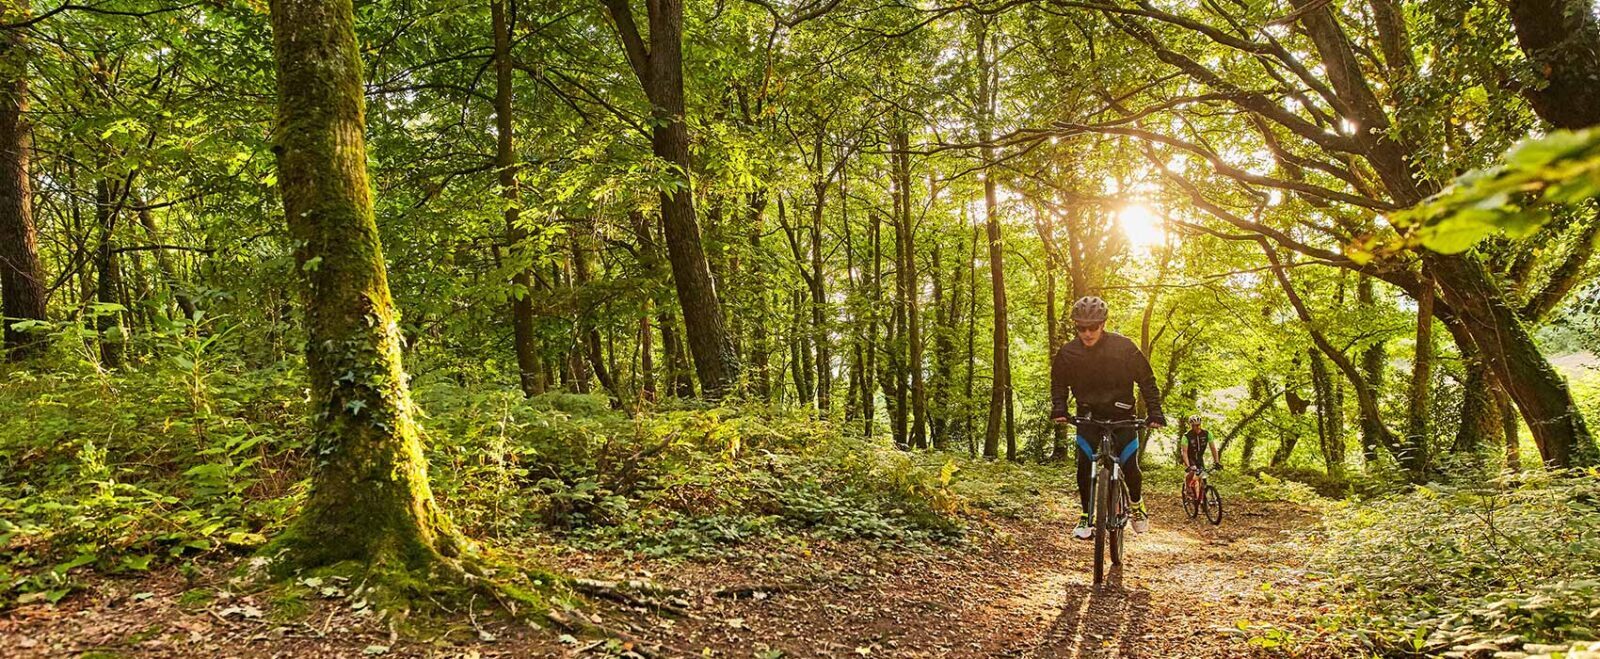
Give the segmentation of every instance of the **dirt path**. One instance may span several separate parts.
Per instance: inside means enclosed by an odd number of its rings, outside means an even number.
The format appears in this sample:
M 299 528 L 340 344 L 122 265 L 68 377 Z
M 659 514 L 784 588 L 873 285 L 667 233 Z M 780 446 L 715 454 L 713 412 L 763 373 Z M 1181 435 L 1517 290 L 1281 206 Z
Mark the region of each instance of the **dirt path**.
M 1307 616 L 1279 596 L 1300 583 L 1298 558 L 1280 546 L 1284 531 L 1305 526 L 1314 518 L 1290 504 L 1235 501 L 1221 527 L 1188 521 L 1172 496 L 1151 496 L 1154 528 L 1128 545 L 1126 570 L 1113 588 L 1093 589 L 1089 572 L 1092 544 L 1068 539 L 1064 510 L 1035 521 L 999 523 L 988 535 L 965 546 L 928 551 L 877 549 L 856 542 L 780 548 L 739 559 L 671 565 L 571 554 L 561 561 L 563 569 L 598 578 L 640 577 L 681 590 L 672 614 L 637 605 L 602 603 L 592 614 L 599 624 L 644 640 L 662 656 L 787 657 L 1233 657 L 1253 654 L 1235 622 L 1303 622 Z M 333 600 L 309 613 L 310 623 L 268 622 L 248 596 L 201 606 L 177 604 L 187 586 L 171 576 L 110 583 L 98 597 L 71 599 L 61 607 L 24 607 L 0 616 L 0 656 L 80 656 L 91 649 L 112 656 L 471 656 L 476 657 L 605 656 L 617 649 L 598 642 L 556 638 L 557 633 L 480 615 L 450 641 L 397 638 Z
M 671 653 L 741 656 L 782 650 L 784 656 L 1009 657 L 1247 657 L 1253 651 L 1235 623 L 1303 621 L 1308 617 L 1279 596 L 1301 582 L 1298 558 L 1280 546 L 1286 531 L 1312 523 L 1311 515 L 1287 503 L 1235 502 L 1221 527 L 1188 520 L 1172 497 L 1152 497 L 1153 528 L 1128 546 L 1126 569 L 1109 588 L 1094 589 L 1091 575 L 1092 543 L 1070 540 L 1061 511 L 1048 520 L 1005 524 L 994 540 L 931 554 L 884 552 L 863 556 L 858 548 L 825 549 L 803 556 L 696 566 L 644 575 L 700 595 L 692 618 L 669 619 L 637 614 L 629 622 L 643 637 L 663 639 Z M 745 596 L 735 599 L 704 595 L 738 583 Z M 607 565 L 570 565 L 580 571 L 605 572 Z

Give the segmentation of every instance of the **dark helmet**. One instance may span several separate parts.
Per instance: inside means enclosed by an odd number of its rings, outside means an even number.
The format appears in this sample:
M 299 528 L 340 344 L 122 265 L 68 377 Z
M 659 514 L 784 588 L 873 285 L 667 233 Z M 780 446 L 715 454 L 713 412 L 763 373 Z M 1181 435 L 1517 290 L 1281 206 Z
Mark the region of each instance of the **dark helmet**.
M 1086 296 L 1079 299 L 1074 303 L 1071 314 L 1072 321 L 1079 324 L 1103 323 L 1107 320 L 1109 308 L 1107 304 L 1102 298 L 1095 296 Z

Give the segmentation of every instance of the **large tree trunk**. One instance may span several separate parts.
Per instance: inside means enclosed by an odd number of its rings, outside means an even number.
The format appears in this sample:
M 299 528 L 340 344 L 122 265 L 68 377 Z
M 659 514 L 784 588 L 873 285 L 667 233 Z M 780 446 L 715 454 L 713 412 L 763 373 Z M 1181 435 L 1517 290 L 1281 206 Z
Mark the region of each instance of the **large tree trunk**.
M 0 349 L 8 359 L 19 360 L 38 354 L 44 346 L 39 334 L 17 331 L 12 325 L 23 320 L 46 320 L 46 298 L 43 270 L 37 251 L 37 237 L 32 215 L 31 181 L 29 171 L 31 140 L 26 114 L 28 110 L 28 85 L 25 75 L 25 47 L 22 30 L 0 30 L 0 299 L 3 303 L 0 322 L 4 327 Z M 21 11 L 0 10 L 0 17 L 7 22 L 20 17 Z
M 675 168 L 682 184 L 660 193 L 662 219 L 675 288 L 684 316 L 687 340 L 703 395 L 714 399 L 731 392 L 738 379 L 739 364 L 726 325 L 704 250 L 694 208 L 689 145 L 683 89 L 682 48 L 683 6 L 681 0 L 654 0 L 649 6 L 647 35 L 639 32 L 628 0 L 602 0 L 622 41 L 629 62 L 652 106 L 652 152 Z
M 1519 315 L 1507 302 L 1474 254 L 1444 255 L 1429 253 L 1423 257 L 1437 281 L 1444 299 L 1460 317 L 1479 352 L 1508 392 L 1530 427 L 1545 463 L 1551 467 L 1589 466 L 1600 462 L 1600 455 L 1564 380 L 1539 350 Z
M 1543 85 L 1528 85 L 1522 91 L 1539 116 L 1558 128 L 1578 129 L 1600 124 L 1600 55 L 1600 18 L 1596 17 L 1594 5 L 1588 0 L 1510 0 L 1508 5 L 1520 48 L 1533 64 L 1532 71 L 1543 78 Z
M 350 0 L 273 0 L 271 10 L 279 97 L 275 147 L 283 205 L 304 283 L 306 340 L 316 467 L 303 510 L 279 541 L 291 565 L 316 566 L 348 561 L 427 571 L 465 547 L 433 497 L 401 356 L 399 314 L 392 301 L 373 213 L 366 166 L 363 84 Z
M 496 78 L 495 113 L 497 137 L 496 162 L 498 181 L 505 207 L 503 212 L 510 258 L 517 266 L 510 283 L 513 289 L 511 310 L 514 332 L 514 351 L 518 367 L 520 387 L 526 396 L 542 394 L 548 385 L 543 380 L 543 369 L 537 349 L 534 321 L 532 259 L 524 244 L 528 235 L 520 224 L 520 194 L 517 179 L 517 166 L 513 138 L 512 60 L 510 52 L 511 38 L 505 0 L 490 0 L 494 46 Z

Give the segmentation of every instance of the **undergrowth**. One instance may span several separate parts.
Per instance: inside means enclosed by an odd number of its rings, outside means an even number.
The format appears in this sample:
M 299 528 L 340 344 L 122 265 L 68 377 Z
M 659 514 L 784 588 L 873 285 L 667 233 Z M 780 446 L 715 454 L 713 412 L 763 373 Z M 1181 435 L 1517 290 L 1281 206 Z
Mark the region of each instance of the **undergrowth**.
M 826 538 L 898 545 L 959 542 L 974 522 L 990 516 L 1023 516 L 1046 511 L 1051 501 L 1069 501 L 1070 471 L 1058 467 L 972 460 L 953 454 L 899 451 L 885 437 L 867 438 L 801 411 L 750 404 L 659 409 L 632 416 L 611 409 L 602 396 L 557 393 L 526 399 L 503 387 L 473 387 L 440 375 L 415 384 L 436 495 L 460 529 L 485 543 L 550 544 L 644 556 L 690 557 L 734 551 L 755 540 Z M 310 477 L 304 376 L 296 362 L 255 368 L 192 349 L 184 359 L 152 359 L 118 371 L 103 371 L 87 359 L 69 367 L 0 372 L 0 449 L 0 606 L 60 600 L 83 587 L 87 574 L 136 574 L 170 564 L 191 572 L 195 561 L 251 553 L 284 528 L 299 506 Z
M 1324 530 L 1315 537 L 1312 566 L 1329 585 L 1329 594 L 1340 608 L 1329 622 L 1383 654 L 1426 655 L 1455 652 L 1457 656 L 1489 656 L 1498 651 L 1548 655 L 1576 642 L 1600 639 L 1600 471 L 1591 469 L 1561 473 L 1531 472 L 1507 475 L 1472 485 L 1419 487 L 1411 492 L 1340 507 L 1327 516 Z

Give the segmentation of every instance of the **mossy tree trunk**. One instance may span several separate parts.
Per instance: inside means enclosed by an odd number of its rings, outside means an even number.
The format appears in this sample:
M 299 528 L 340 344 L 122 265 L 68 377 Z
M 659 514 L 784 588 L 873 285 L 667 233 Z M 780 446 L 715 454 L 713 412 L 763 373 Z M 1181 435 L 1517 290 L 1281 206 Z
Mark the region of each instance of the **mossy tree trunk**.
M 427 571 L 460 554 L 465 545 L 433 499 L 406 376 L 401 363 L 399 313 L 392 301 L 373 213 L 366 169 L 363 87 L 350 0 L 272 0 L 271 15 L 279 96 L 275 151 L 284 208 L 303 281 L 315 452 L 318 464 L 303 511 L 276 544 L 288 565 L 307 567 L 352 561 L 370 566 Z
M 1423 259 L 1439 283 L 1441 296 L 1460 315 L 1464 328 L 1499 383 L 1503 384 L 1530 427 L 1545 464 L 1554 467 L 1587 466 L 1600 463 L 1600 455 L 1565 381 L 1540 351 L 1523 320 L 1491 280 L 1475 254 L 1445 255 L 1428 253 Z

